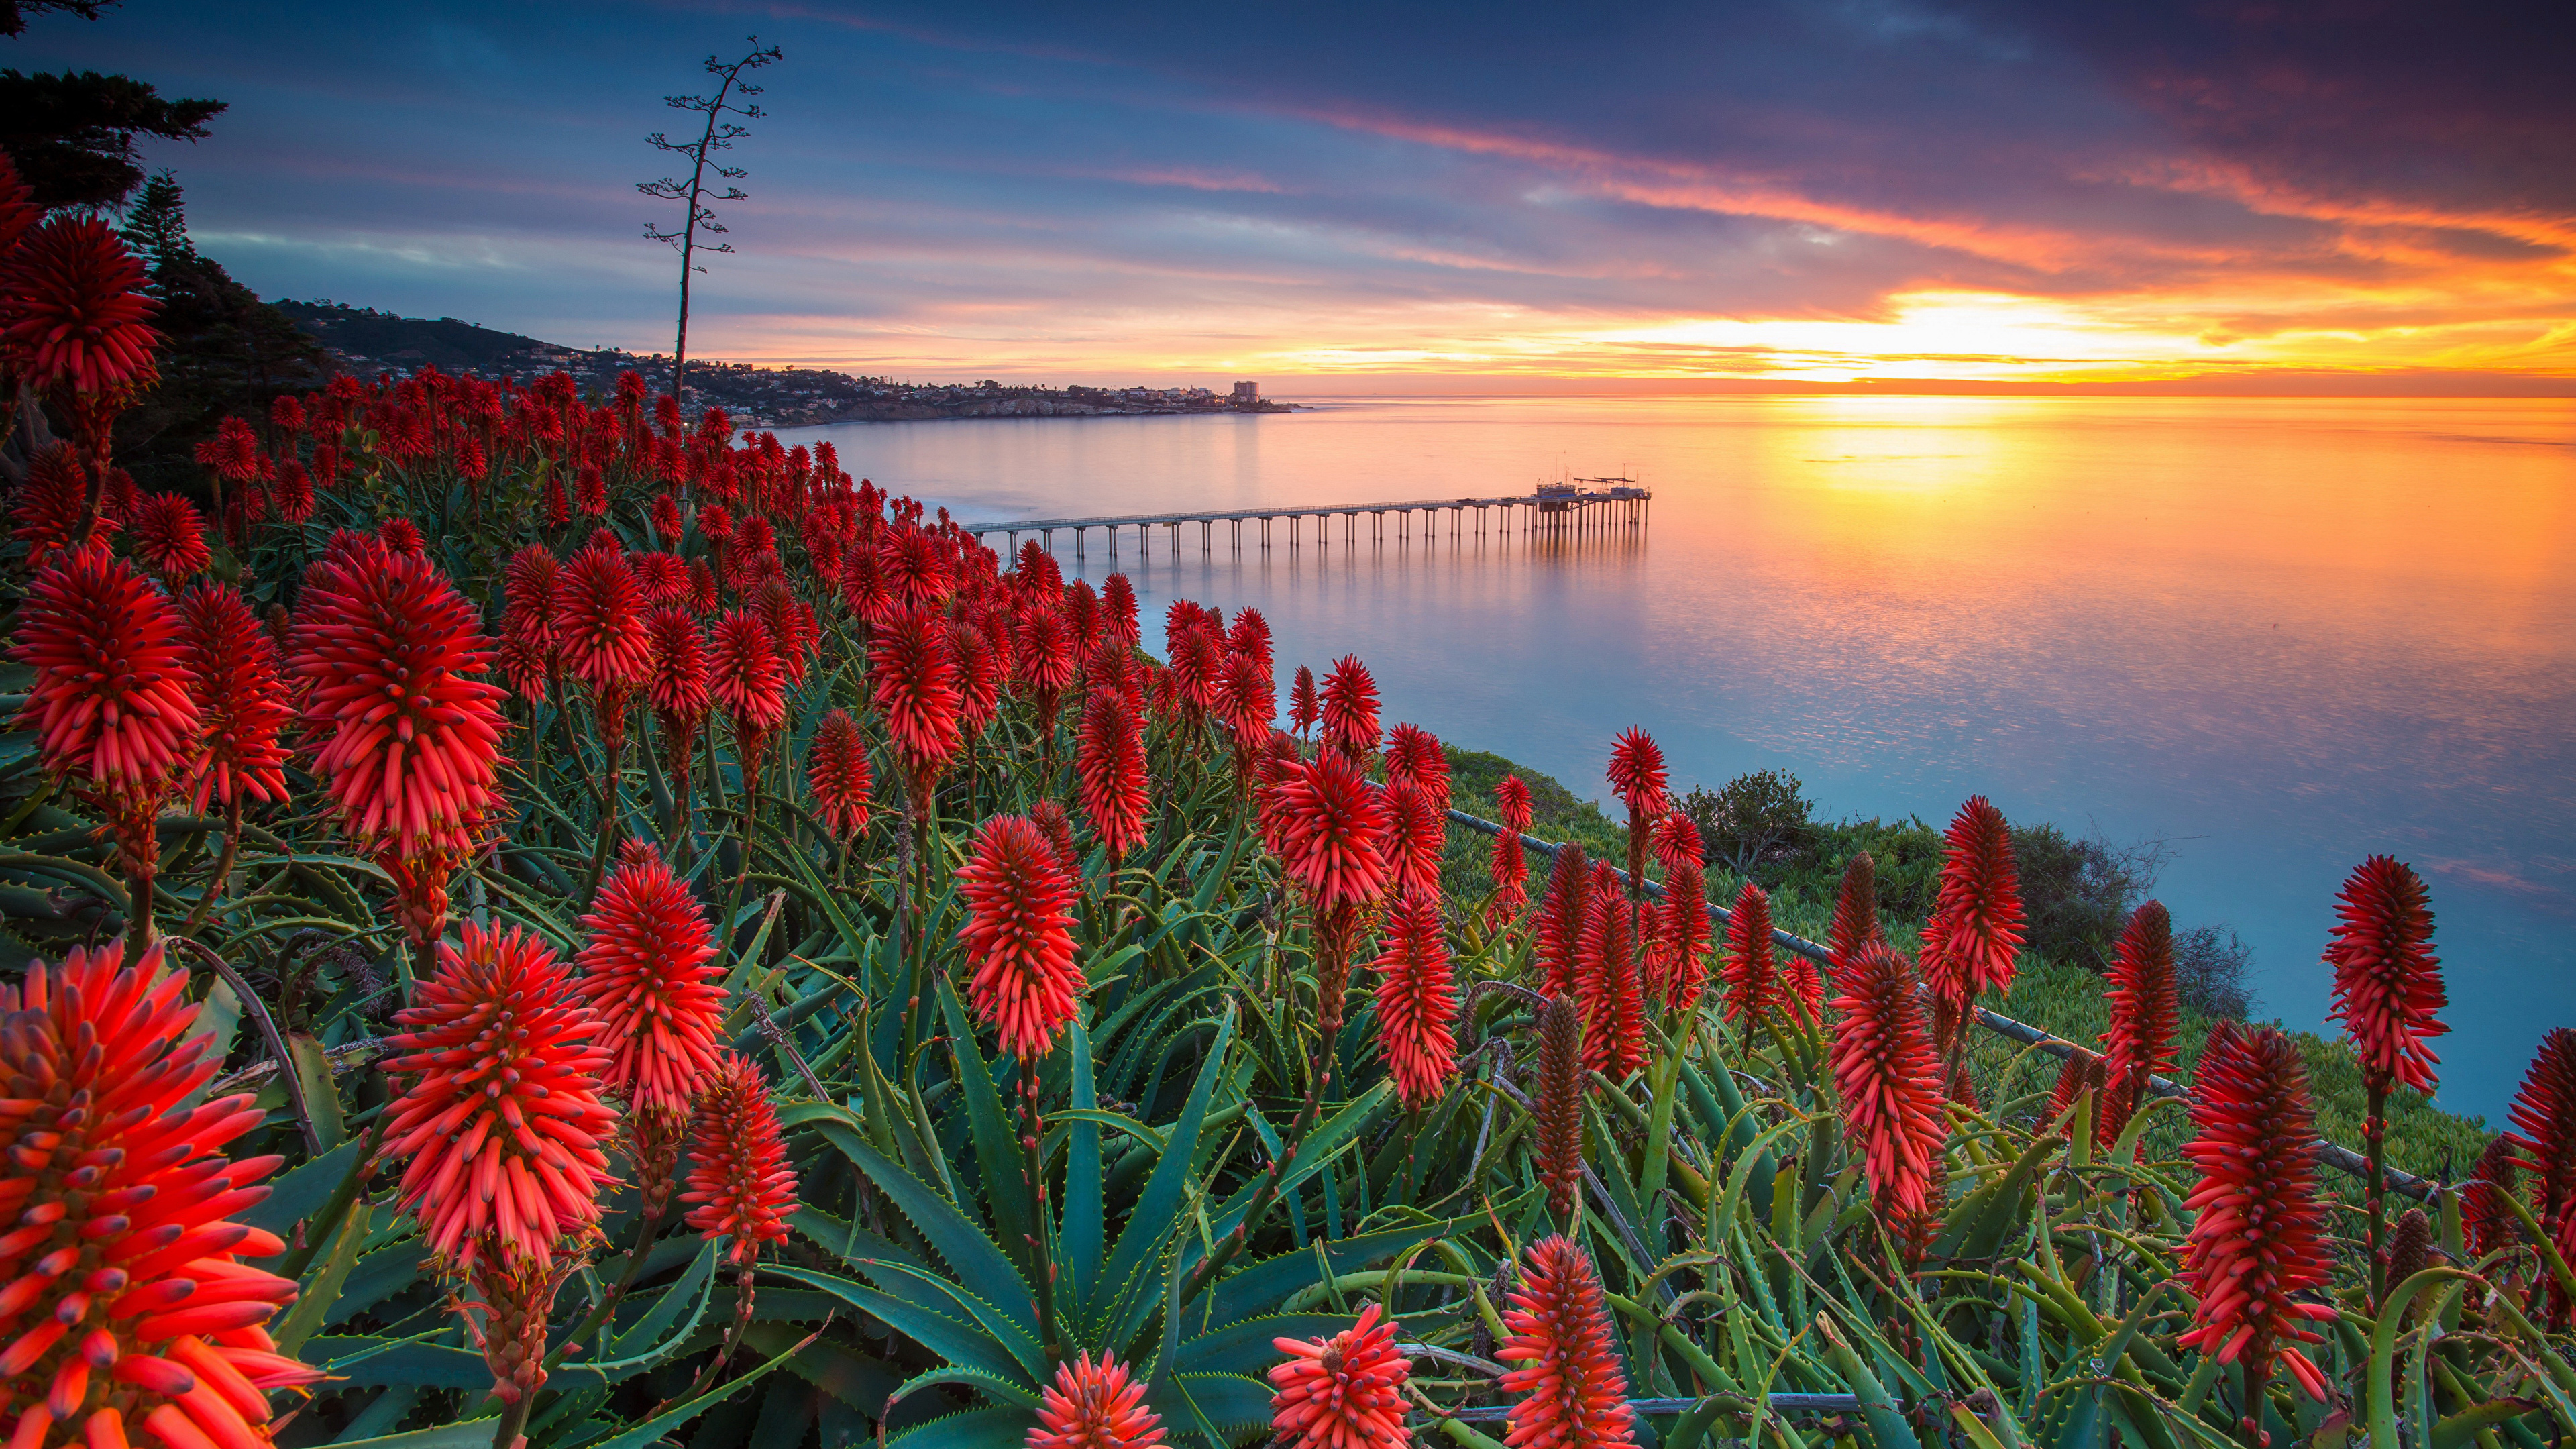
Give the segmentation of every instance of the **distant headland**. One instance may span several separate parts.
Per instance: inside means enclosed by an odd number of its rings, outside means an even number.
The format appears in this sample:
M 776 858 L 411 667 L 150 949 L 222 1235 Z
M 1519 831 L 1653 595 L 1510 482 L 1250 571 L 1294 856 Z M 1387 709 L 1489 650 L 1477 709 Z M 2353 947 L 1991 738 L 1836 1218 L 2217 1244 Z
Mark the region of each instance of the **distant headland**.
M 1225 394 L 1205 388 L 1177 388 L 1008 385 L 989 380 L 971 384 L 918 384 L 815 368 L 769 368 L 693 358 L 688 379 L 691 402 L 722 406 L 740 427 L 775 428 L 846 422 L 888 422 L 1001 417 L 1056 417 L 1288 412 L 1298 405 L 1261 398 L 1257 382 L 1238 382 Z M 622 370 L 638 370 L 658 386 L 667 386 L 670 358 L 609 348 L 577 349 L 449 318 L 423 319 L 332 302 L 279 299 L 272 305 L 320 342 L 340 369 L 363 375 L 381 371 L 407 373 L 429 365 L 447 373 L 494 378 L 561 370 L 604 394 Z

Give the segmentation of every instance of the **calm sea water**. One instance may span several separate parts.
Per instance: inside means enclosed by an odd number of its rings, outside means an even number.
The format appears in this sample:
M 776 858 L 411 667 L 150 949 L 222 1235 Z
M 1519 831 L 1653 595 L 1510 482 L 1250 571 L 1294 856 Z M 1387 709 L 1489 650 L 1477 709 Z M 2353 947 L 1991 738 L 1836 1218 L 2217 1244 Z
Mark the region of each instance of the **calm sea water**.
M 1770 766 L 1793 770 L 1825 812 L 1948 816 L 1967 793 L 1988 793 L 2009 816 L 2176 847 L 2159 889 L 2181 927 L 2222 921 L 2252 941 L 2264 1010 L 2316 1025 L 2329 1004 L 2323 948 L 2339 880 L 2369 852 L 2395 852 L 2431 881 L 2451 997 L 2442 1101 L 2497 1120 L 2539 1035 L 2576 1012 L 2576 407 L 2562 401 L 1721 398 L 1608 400 L 1358 399 L 1292 415 L 952 422 L 828 427 L 848 468 L 971 520 L 1522 493 L 1541 478 L 1630 472 L 1655 491 L 1651 525 L 1638 540 L 1550 553 L 1503 541 L 1371 546 L 1233 551 L 1221 525 L 1214 550 L 1120 547 L 1151 620 L 1172 595 L 1263 609 L 1277 632 L 1283 672 L 1353 651 L 1370 663 L 1394 719 L 1521 760 L 1607 799 L 1600 773 L 1614 732 L 1639 723 L 1665 746 L 1678 790 Z M 1111 568 L 1096 531 L 1083 570 L 1096 580 Z

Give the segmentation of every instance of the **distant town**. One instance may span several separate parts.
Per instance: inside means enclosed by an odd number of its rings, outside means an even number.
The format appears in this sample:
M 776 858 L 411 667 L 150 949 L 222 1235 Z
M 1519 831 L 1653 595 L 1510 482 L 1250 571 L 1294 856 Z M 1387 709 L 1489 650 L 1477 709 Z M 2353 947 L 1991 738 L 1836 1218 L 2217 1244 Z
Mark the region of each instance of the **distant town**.
M 738 427 L 776 428 L 840 422 L 1007 417 L 1101 416 L 1291 411 L 1295 405 L 1262 398 L 1257 382 L 1234 382 L 1232 389 L 1007 385 L 990 379 L 971 384 L 921 384 L 813 368 L 770 368 L 692 358 L 688 372 L 689 404 L 722 406 Z M 338 367 L 360 375 L 409 374 L 429 365 L 448 373 L 494 379 L 561 370 L 604 397 L 621 371 L 638 370 L 658 389 L 668 388 L 671 360 L 663 354 L 571 348 L 448 318 L 423 319 L 325 301 L 289 300 L 273 304 L 322 344 Z

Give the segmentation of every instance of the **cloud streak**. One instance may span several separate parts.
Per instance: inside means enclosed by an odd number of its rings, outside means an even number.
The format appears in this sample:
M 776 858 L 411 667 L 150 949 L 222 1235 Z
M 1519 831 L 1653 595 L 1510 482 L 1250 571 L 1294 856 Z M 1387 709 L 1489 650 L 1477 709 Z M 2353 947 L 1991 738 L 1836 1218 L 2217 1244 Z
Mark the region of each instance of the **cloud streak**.
M 2511 6 L 2445 7 L 2437 23 L 2399 7 L 2284 0 L 2264 8 L 2048 5 L 1969 0 L 1569 7 L 1324 5 L 1285 25 L 1263 10 L 816 3 L 520 6 L 456 0 L 397 10 L 294 3 L 220 15 L 170 0 L 135 0 L 93 26 L 49 17 L 17 45 L 12 64 L 110 66 L 234 103 L 210 142 L 170 150 L 209 248 L 267 294 L 318 295 L 472 319 L 569 341 L 659 346 L 673 260 L 639 240 L 649 205 L 627 186 L 657 168 L 640 135 L 678 120 L 658 99 L 695 81 L 693 59 L 753 28 L 788 47 L 743 160 L 754 200 L 725 209 L 741 250 L 703 280 L 694 332 L 725 357 L 838 365 L 924 378 L 1419 374 L 1834 385 L 2253 386 L 2343 377 L 2361 392 L 2493 378 L 2518 391 L 2576 382 L 2576 176 L 2554 162 L 2576 139 L 2576 108 L 2534 47 L 2497 39 L 2537 19 Z

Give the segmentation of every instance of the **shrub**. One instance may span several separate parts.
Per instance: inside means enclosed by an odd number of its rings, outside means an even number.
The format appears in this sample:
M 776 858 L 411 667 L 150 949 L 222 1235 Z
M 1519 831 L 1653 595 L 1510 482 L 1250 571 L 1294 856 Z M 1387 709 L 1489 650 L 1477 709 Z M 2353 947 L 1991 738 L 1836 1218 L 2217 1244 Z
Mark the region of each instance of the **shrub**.
M 2053 959 L 2099 970 L 2105 966 L 2132 911 L 2150 895 L 2162 867 L 2172 854 L 2161 840 L 2126 846 L 2115 845 L 2099 832 L 2077 838 L 2050 822 L 2012 828 L 2012 842 L 2026 917 L 2026 948 Z
M 1714 793 L 1696 787 L 1680 801 L 1680 810 L 1698 826 L 1711 860 L 1728 866 L 1739 876 L 1751 878 L 1759 866 L 1789 862 L 1809 844 L 1813 831 L 1809 817 L 1812 808 L 1797 777 L 1787 771 L 1765 770 L 1740 775 Z
M 2247 983 L 2253 948 L 2226 924 L 2208 924 L 2177 933 L 2174 938 L 2175 963 L 2181 999 L 2188 1009 L 2213 1018 L 2245 1019 L 2256 1001 Z

